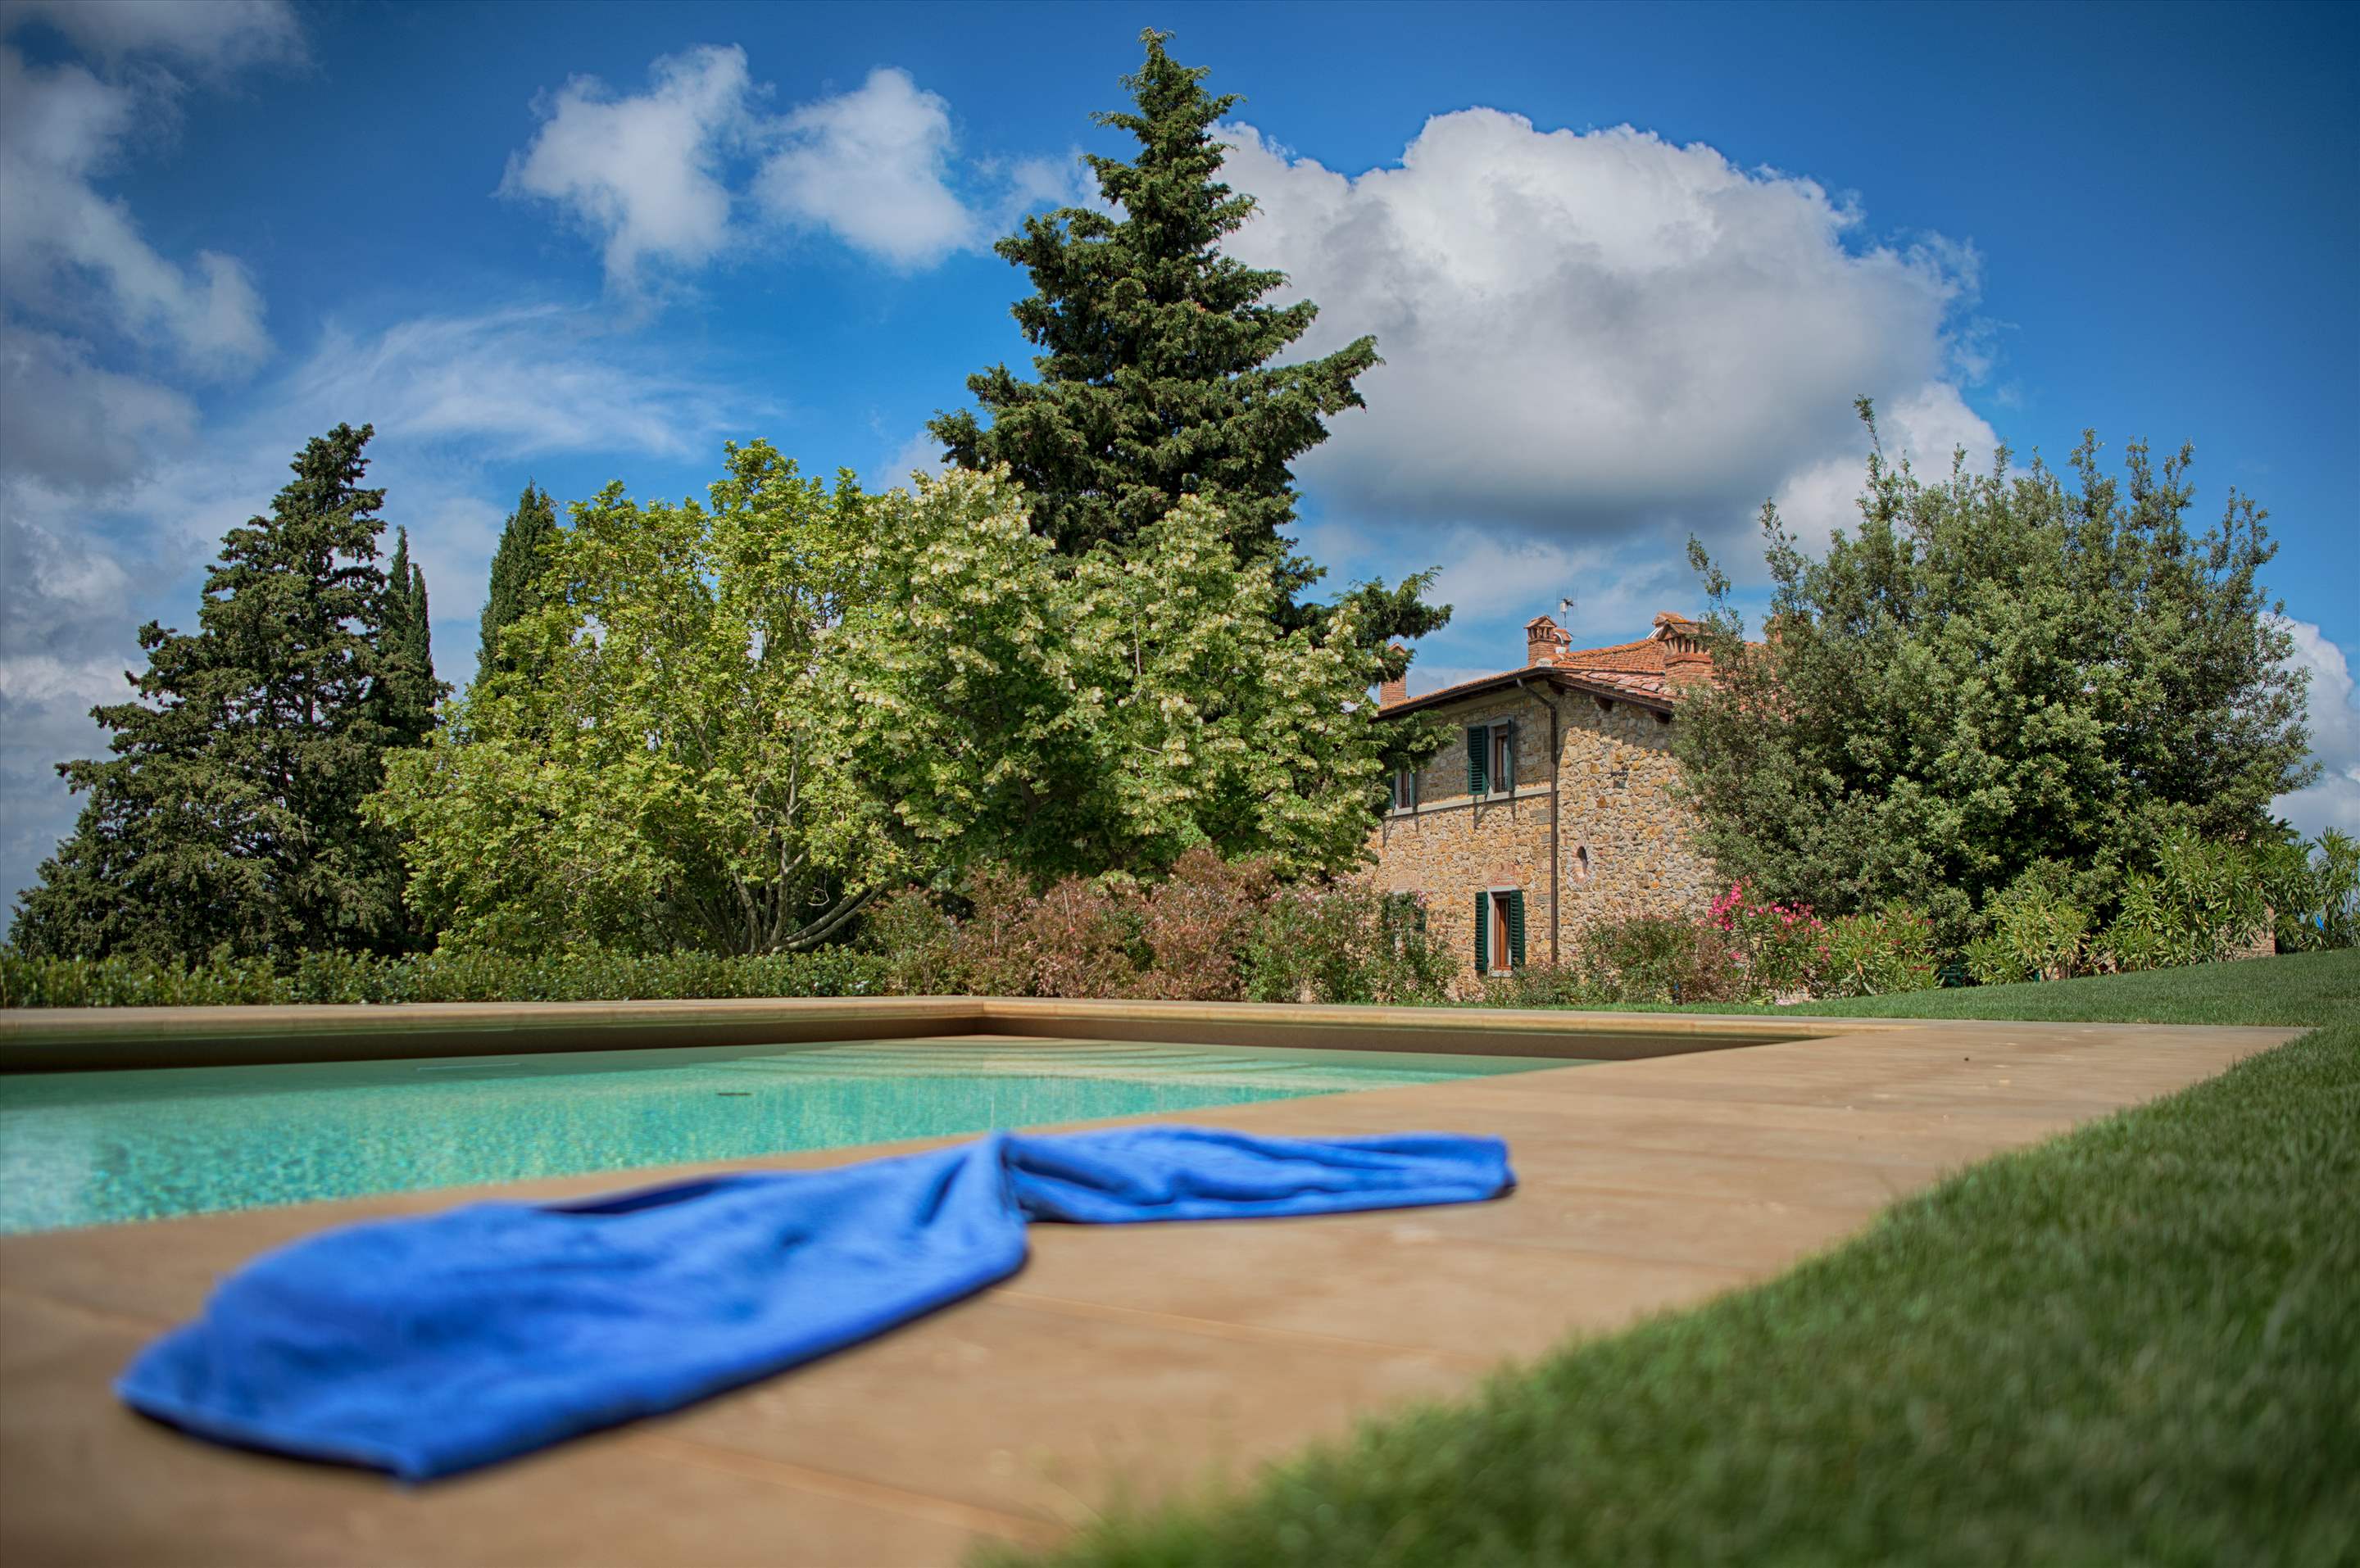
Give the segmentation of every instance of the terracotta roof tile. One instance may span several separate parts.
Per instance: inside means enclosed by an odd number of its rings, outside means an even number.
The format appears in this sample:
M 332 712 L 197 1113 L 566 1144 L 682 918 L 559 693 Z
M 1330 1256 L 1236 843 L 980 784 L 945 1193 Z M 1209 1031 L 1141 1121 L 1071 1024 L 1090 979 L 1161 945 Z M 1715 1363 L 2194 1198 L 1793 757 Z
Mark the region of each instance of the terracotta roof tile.
M 1712 677 L 1712 659 L 1701 646 L 1702 624 L 1688 617 L 1665 612 L 1655 617 L 1655 633 L 1637 641 L 1588 649 L 1559 648 L 1551 659 L 1512 671 L 1463 682 L 1409 701 L 1422 705 L 1518 675 L 1553 670 L 1590 685 L 1668 704 L 1677 701 L 1683 687 Z M 1542 616 L 1527 627 L 1528 636 L 1547 618 Z

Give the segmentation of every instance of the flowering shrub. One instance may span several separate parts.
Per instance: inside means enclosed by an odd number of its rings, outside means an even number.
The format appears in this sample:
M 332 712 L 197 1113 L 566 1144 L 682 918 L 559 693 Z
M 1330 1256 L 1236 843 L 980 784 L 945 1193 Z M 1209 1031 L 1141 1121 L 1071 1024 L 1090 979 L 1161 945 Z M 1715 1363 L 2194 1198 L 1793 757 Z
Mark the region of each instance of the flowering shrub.
M 1827 954 L 1827 928 L 1808 905 L 1758 901 L 1750 896 L 1748 884 L 1740 880 L 1712 903 L 1705 922 L 1729 935 L 1745 972 L 1748 991 L 1757 998 L 1767 999 L 1811 994 Z

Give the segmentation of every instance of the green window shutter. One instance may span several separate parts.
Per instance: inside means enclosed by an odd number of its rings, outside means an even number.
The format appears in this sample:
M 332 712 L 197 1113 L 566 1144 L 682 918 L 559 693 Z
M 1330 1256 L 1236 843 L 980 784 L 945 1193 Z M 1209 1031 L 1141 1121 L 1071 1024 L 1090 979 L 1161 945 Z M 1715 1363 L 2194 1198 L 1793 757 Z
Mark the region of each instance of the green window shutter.
M 1466 741 L 1470 795 L 1481 796 L 1486 791 L 1486 779 L 1488 733 L 1484 726 L 1471 726 L 1466 732 Z
M 1479 975 L 1488 973 L 1490 968 L 1489 940 L 1490 909 L 1488 893 L 1479 892 L 1476 896 L 1475 942 L 1475 968 Z
M 1509 931 L 1511 944 L 1511 963 L 1513 967 L 1521 968 L 1525 964 L 1525 931 L 1524 894 L 1519 890 L 1507 893 Z
M 1515 785 L 1520 739 L 1520 728 L 1512 721 L 1505 726 L 1507 731 L 1506 759 L 1507 766 L 1505 778 L 1499 782 L 1499 787 L 1513 792 Z

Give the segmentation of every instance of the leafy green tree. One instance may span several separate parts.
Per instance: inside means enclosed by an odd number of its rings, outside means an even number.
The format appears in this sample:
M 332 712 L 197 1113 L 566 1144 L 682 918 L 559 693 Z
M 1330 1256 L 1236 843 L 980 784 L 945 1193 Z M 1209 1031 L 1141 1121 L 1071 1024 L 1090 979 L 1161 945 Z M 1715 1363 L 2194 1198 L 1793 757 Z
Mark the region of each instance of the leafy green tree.
M 547 602 L 501 634 L 520 664 L 475 682 L 426 747 L 397 758 L 371 813 L 404 836 L 412 905 L 453 943 L 524 952 L 571 943 L 767 953 L 833 940 L 876 891 L 999 864 L 1037 876 L 1159 873 L 1196 844 L 1298 872 L 1346 866 L 1362 855 L 1384 736 L 1365 697 L 1375 662 L 1344 609 L 1291 633 L 1275 625 L 1271 563 L 1237 564 L 1218 512 L 1194 499 L 1153 522 L 1131 544 L 1066 558 L 1032 527 L 1025 495 L 1004 473 L 953 475 L 872 498 L 844 475 L 833 494 L 761 442 L 733 449 L 708 506 L 633 503 L 614 485 L 583 506 L 552 549 Z
M 506 522 L 491 565 L 488 597 L 481 619 L 482 640 L 477 663 L 478 673 L 514 668 L 512 656 L 501 651 L 499 640 L 501 630 L 541 607 L 551 550 L 560 532 L 552 501 L 546 492 L 529 483 Z
M 1161 873 L 1199 844 L 1228 856 L 1265 855 L 1284 876 L 1342 868 L 1364 854 L 1371 808 L 1381 797 L 1384 734 L 1366 696 L 1377 662 L 1348 604 L 1289 632 L 1273 615 L 1282 592 L 1268 557 L 1237 564 L 1225 519 L 1208 500 L 1190 496 L 1120 543 L 1099 542 L 1077 559 L 1063 556 L 1028 515 L 1031 498 L 1003 472 L 952 474 L 882 498 L 860 567 L 863 587 L 828 651 L 827 670 L 848 768 L 883 805 L 883 867 L 903 878 L 995 861 L 1035 876 Z
M 2092 908 L 2181 830 L 2216 840 L 2258 843 L 2273 834 L 2268 802 L 2309 779 L 2304 675 L 2287 662 L 2291 641 L 2258 577 L 2274 554 L 2260 508 L 2233 492 L 2220 524 L 2198 535 L 2183 520 L 2193 497 L 2188 449 L 2157 465 L 2143 443 L 2130 446 L 2122 481 L 2101 470 L 2093 434 L 2071 455 L 2072 484 L 2040 463 L 2014 472 L 2004 451 L 1985 474 L 1955 459 L 1949 478 L 1932 483 L 1872 452 L 1857 529 L 1837 531 L 1823 557 L 1808 557 L 1771 506 L 1762 514 L 1773 593 L 1765 643 L 1742 647 L 1721 573 L 1692 545 L 1713 595 L 1721 683 L 1688 697 L 1675 732 L 1688 794 L 1702 813 L 1704 844 L 1724 875 L 1836 914 L 1899 900 L 1931 913 L 1943 943 L 1955 949 L 1974 932 L 1985 900 L 2028 867 L 2049 861 L 2071 873 L 2060 893 Z
M 814 669 L 829 630 L 841 617 L 868 504 L 847 475 L 832 495 L 764 442 L 728 449 L 727 476 L 710 487 L 710 505 L 634 502 L 615 484 L 575 509 L 573 528 L 547 535 L 527 609 L 496 631 L 496 655 L 426 748 L 398 759 L 371 813 L 405 837 L 411 903 L 451 943 L 530 953 L 585 941 L 639 951 L 685 946 L 737 953 L 806 949 L 843 929 L 867 894 L 844 876 L 867 805 L 826 749 Z
M 1123 548 L 1190 495 L 1214 504 L 1240 563 L 1266 562 L 1277 589 L 1273 610 L 1288 626 L 1310 625 L 1327 613 L 1295 600 L 1322 572 L 1293 551 L 1293 461 L 1326 437 L 1328 418 L 1363 404 L 1354 381 L 1378 362 L 1374 339 L 1364 336 L 1329 355 L 1295 364 L 1271 364 L 1308 330 L 1318 311 L 1308 299 L 1281 308 L 1262 301 L 1285 278 L 1223 255 L 1218 242 L 1246 223 L 1256 204 L 1218 180 L 1224 152 L 1213 127 L 1238 99 L 1204 91 L 1205 69 L 1180 66 L 1164 49 L 1168 35 L 1148 30 L 1142 71 L 1125 79 L 1137 112 L 1098 114 L 1097 123 L 1131 132 L 1140 143 L 1135 161 L 1089 155 L 1101 193 L 1122 215 L 1077 207 L 1030 218 L 995 249 L 1030 274 L 1036 291 L 1012 310 L 1027 339 L 1041 348 L 1031 382 L 997 365 L 967 381 L 990 423 L 967 409 L 936 416 L 929 427 L 956 465 L 978 472 L 1003 463 L 1033 499 L 1035 524 L 1060 552 L 1076 556 L 1099 543 Z M 1385 644 L 1439 629 L 1449 612 L 1423 603 L 1423 577 L 1394 590 L 1371 584 L 1356 590 L 1355 629 L 1392 664 Z
M 370 428 L 342 425 L 306 444 L 268 515 L 230 530 L 206 582 L 194 636 L 148 624 L 138 635 L 149 664 L 133 681 L 136 700 L 93 710 L 111 736 L 109 760 L 64 763 L 59 771 L 87 799 L 74 833 L 45 865 L 16 916 L 12 940 L 35 955 L 190 959 L 219 953 L 281 961 L 302 950 L 398 951 L 410 943 L 399 896 L 401 866 L 391 835 L 362 819 L 359 803 L 381 784 L 387 756 L 419 735 L 408 648 L 390 629 L 410 603 L 377 564 L 383 490 L 362 487 Z

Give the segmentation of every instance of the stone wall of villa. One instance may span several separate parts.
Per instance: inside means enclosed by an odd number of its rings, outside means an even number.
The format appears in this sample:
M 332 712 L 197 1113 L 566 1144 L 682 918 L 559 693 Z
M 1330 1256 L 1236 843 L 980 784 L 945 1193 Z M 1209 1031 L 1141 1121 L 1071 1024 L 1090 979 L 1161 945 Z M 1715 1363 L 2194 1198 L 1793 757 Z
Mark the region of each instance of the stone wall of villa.
M 1562 955 L 1572 958 L 1576 932 L 1593 921 L 1645 914 L 1701 915 L 1717 891 L 1715 875 L 1695 844 L 1695 818 L 1668 793 L 1679 771 L 1669 751 L 1673 723 L 1627 701 L 1604 705 L 1589 694 L 1551 690 L 1473 698 L 1436 712 L 1453 733 L 1445 746 L 1420 772 L 1415 809 L 1387 814 L 1374 833 L 1377 884 L 1390 891 L 1425 895 L 1430 929 L 1449 941 L 1463 964 L 1461 982 L 1471 981 L 1477 894 L 1486 888 L 1519 887 L 1524 894 L 1527 963 L 1550 960 L 1548 716 L 1544 702 L 1557 710 L 1561 759 L 1557 931 Z M 1515 790 L 1470 799 L 1463 736 L 1465 726 L 1512 719 L 1517 725 Z

